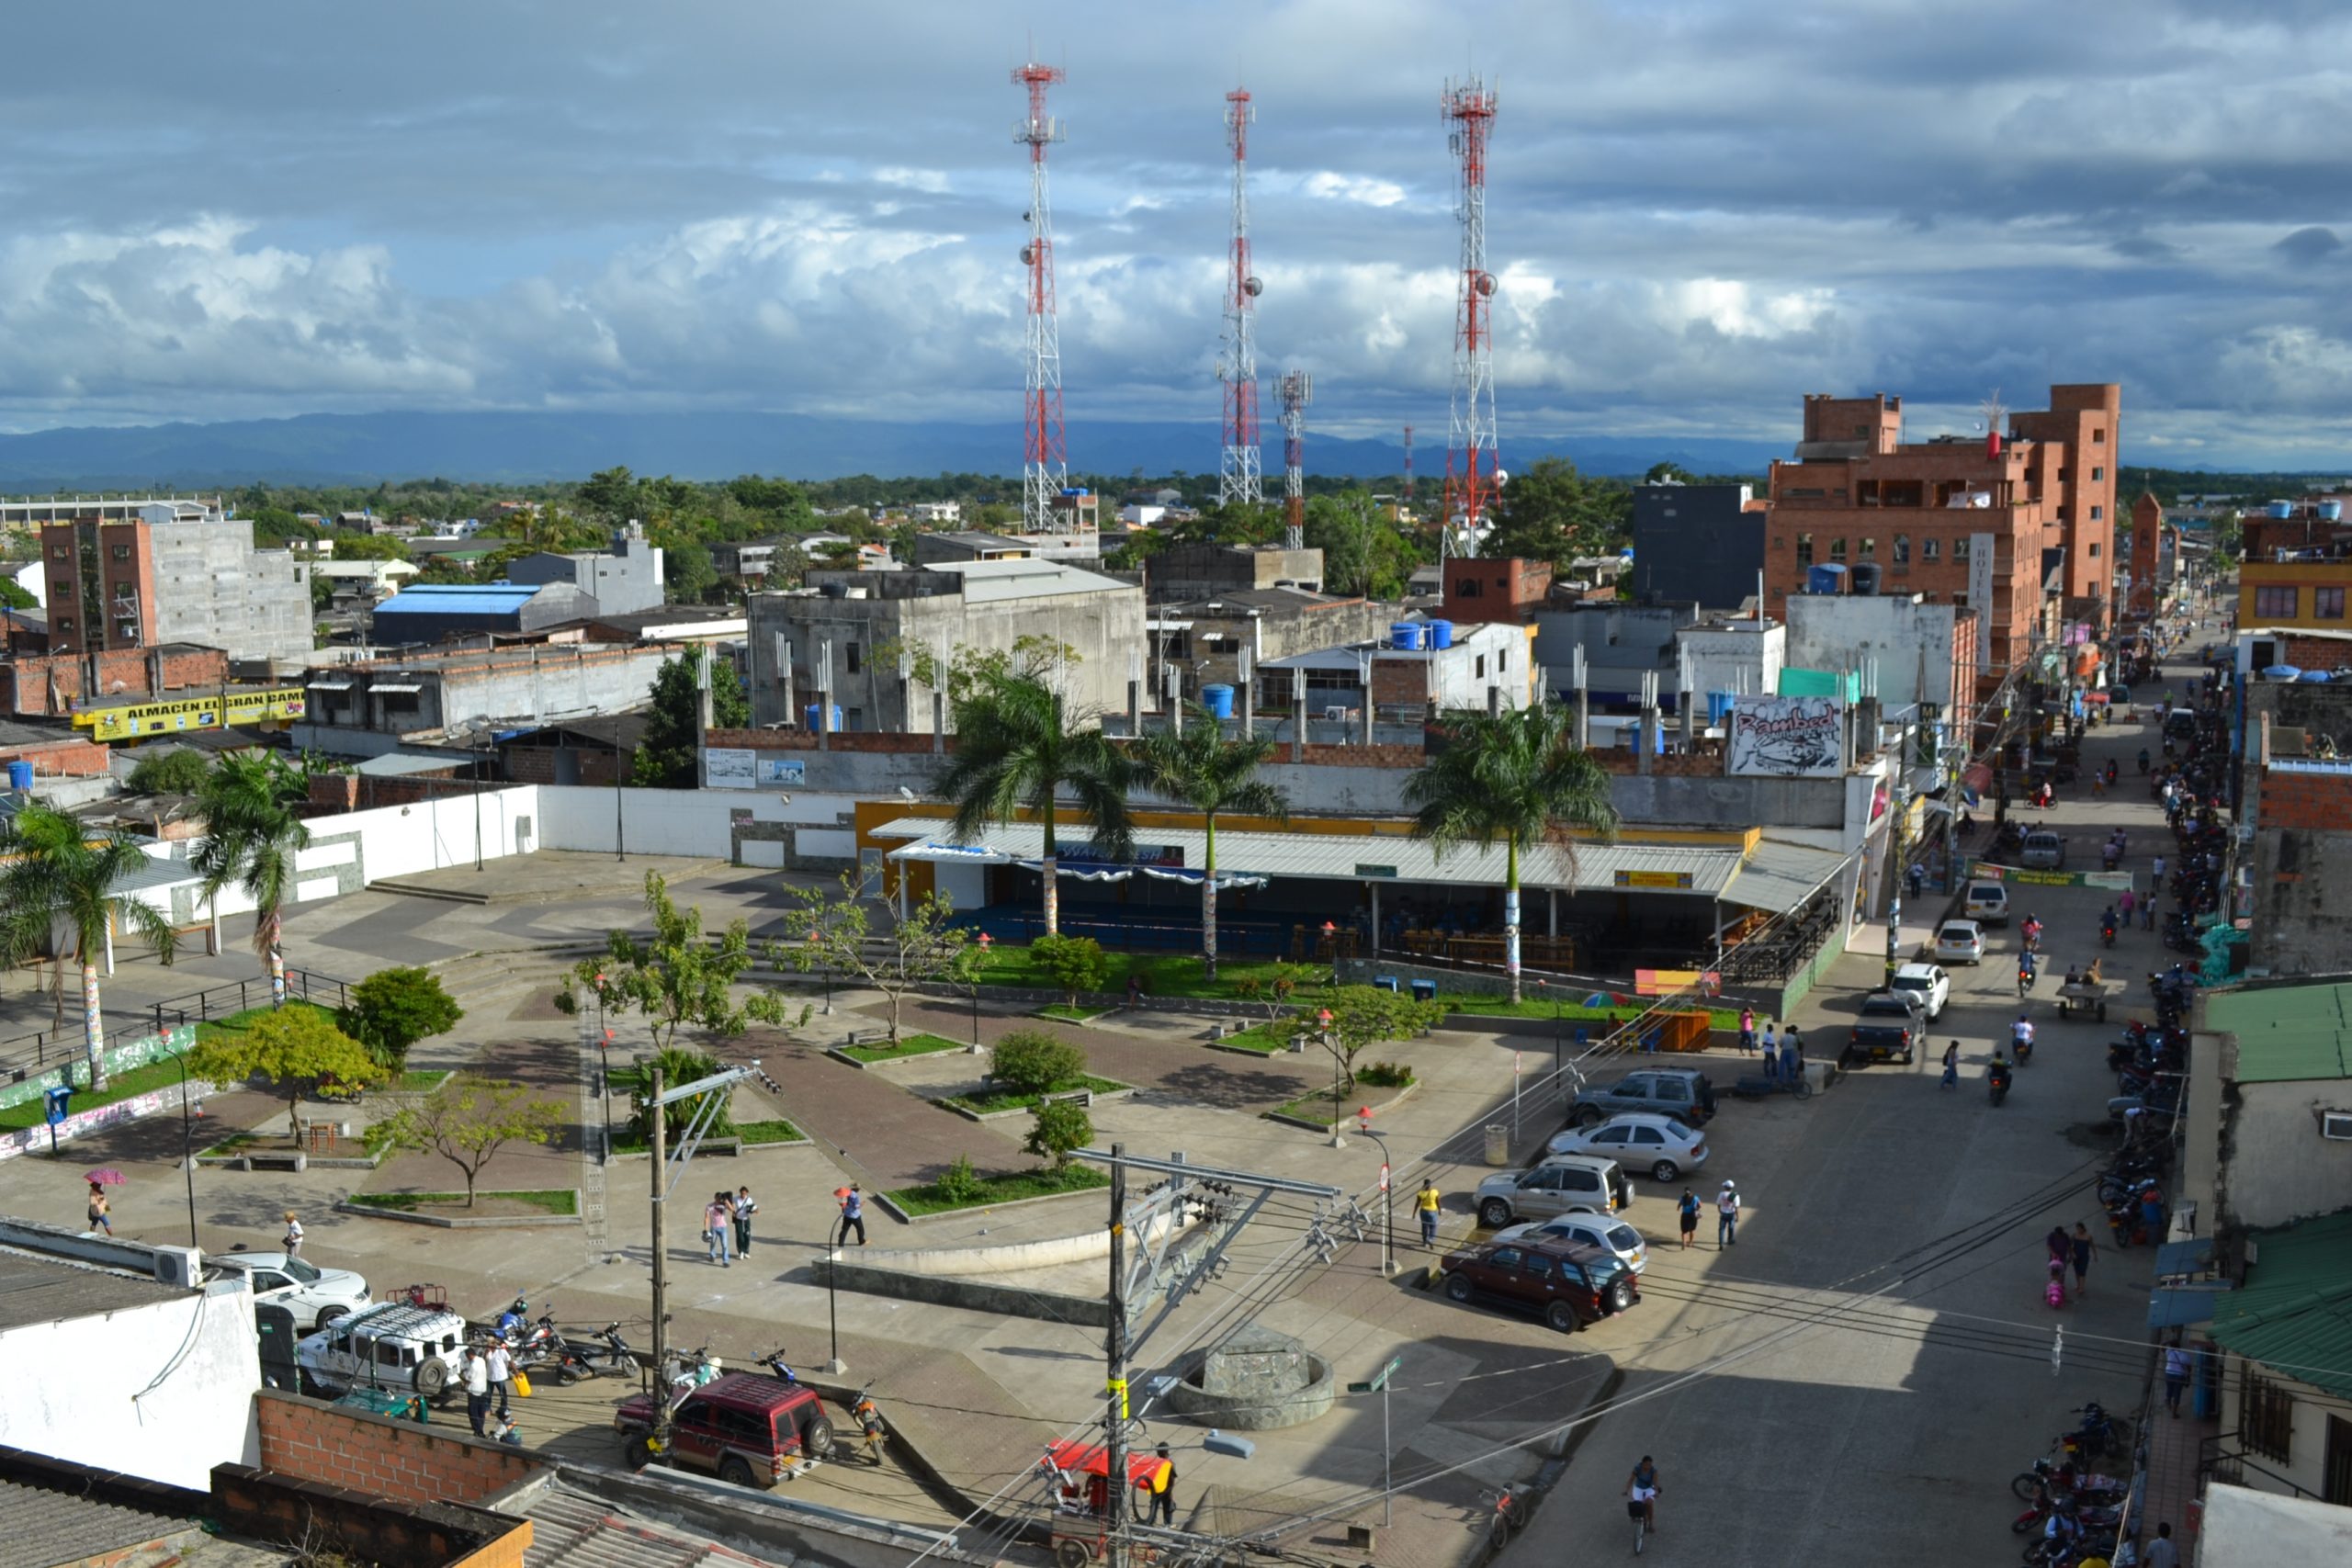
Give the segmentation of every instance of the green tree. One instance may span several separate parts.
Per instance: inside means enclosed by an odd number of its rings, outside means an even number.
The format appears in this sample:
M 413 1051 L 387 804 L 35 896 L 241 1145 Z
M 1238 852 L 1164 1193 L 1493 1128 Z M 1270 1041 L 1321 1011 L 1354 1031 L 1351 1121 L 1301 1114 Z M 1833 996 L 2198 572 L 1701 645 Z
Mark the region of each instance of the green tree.
M 1108 983 L 1109 961 L 1099 942 L 1092 938 L 1052 933 L 1038 938 L 1031 946 L 1031 956 L 1065 993 L 1069 1006 L 1076 1008 L 1081 992 L 1101 991 Z
M 1007 1032 L 991 1049 L 990 1080 L 1019 1095 L 1043 1095 L 1073 1087 L 1086 1077 L 1087 1062 L 1079 1047 L 1058 1035 L 1042 1030 L 1027 1029 Z
M 675 1149 L 677 1131 L 692 1122 L 714 1095 L 718 1100 L 706 1127 L 706 1136 L 722 1138 L 736 1134 L 731 1114 L 732 1085 L 672 1102 L 664 1111 L 671 1134 L 670 1146 Z M 714 1055 L 688 1048 L 672 1046 L 654 1052 L 653 1061 L 661 1066 L 665 1093 L 718 1074 L 723 1066 Z M 650 1146 L 652 1112 L 643 1091 L 650 1087 L 650 1077 L 639 1077 L 639 1090 L 632 1099 L 627 1135 L 636 1144 Z
M 1545 560 L 1564 569 L 1577 557 L 1602 554 L 1619 547 L 1627 536 L 1630 522 L 1630 491 L 1621 483 L 1581 476 L 1569 460 L 1546 457 L 1512 475 L 1496 507 L 1494 530 L 1479 547 L 1481 556 L 1496 558 L 1516 558 Z
M 1216 821 L 1221 813 L 1237 813 L 1288 822 L 1287 800 L 1279 789 L 1256 776 L 1257 770 L 1275 753 L 1276 744 L 1271 737 L 1227 739 L 1216 717 L 1204 707 L 1192 704 L 1192 718 L 1180 729 L 1162 729 L 1147 738 L 1141 747 L 1139 773 L 1147 787 L 1201 814 L 1204 827 L 1205 849 L 1202 892 L 1203 952 L 1205 976 L 1214 981 L 1217 965 L 1216 928 L 1217 897 Z
M 130 794 L 195 794 L 201 790 L 212 771 L 212 761 L 205 753 L 189 747 L 180 747 L 158 755 L 144 758 L 135 764 L 125 784 Z
M 150 905 L 117 892 L 121 882 L 152 863 L 135 840 L 122 833 L 93 834 L 75 819 L 36 801 L 0 821 L 0 947 L 13 962 L 47 951 L 61 933 L 69 941 L 81 975 L 88 1088 L 95 1092 L 106 1088 L 98 963 L 111 957 L 109 932 L 118 926 L 146 940 L 167 964 L 175 953 L 175 935 L 168 919 Z M 58 952 L 55 996 L 62 1020 L 64 953 Z
M 38 607 L 39 602 L 32 593 L 12 577 L 0 578 L 0 608 L 28 610 Z
M 1418 562 L 1417 552 L 1405 536 L 1379 514 L 1370 495 L 1358 490 L 1335 496 L 1309 496 L 1305 506 L 1304 543 L 1324 552 L 1324 587 L 1329 592 L 1388 599 L 1401 596 Z
M 885 903 L 887 926 L 879 935 L 874 934 L 870 903 L 861 896 L 862 879 L 854 870 L 841 877 L 842 895 L 834 898 L 820 888 L 786 889 L 799 904 L 783 916 L 788 941 L 770 945 L 771 962 L 779 968 L 788 965 L 805 973 L 819 968 L 850 975 L 886 996 L 888 1007 L 888 1039 L 894 1047 L 899 1040 L 901 1002 L 906 992 L 922 983 L 964 977 L 975 954 L 969 930 L 953 923 L 953 902 L 937 893 L 928 894 L 901 918 L 895 906 Z
M 527 1085 L 469 1072 L 457 1075 L 426 1094 L 409 1098 L 391 1117 L 371 1128 L 371 1137 L 381 1146 L 401 1151 L 436 1153 L 458 1167 L 465 1176 L 468 1208 L 474 1207 L 479 1175 L 508 1144 L 547 1145 L 566 1123 L 568 1108 L 555 1100 L 534 1098 Z
M 1612 837 L 1618 823 L 1607 772 L 1574 742 L 1573 719 L 1565 710 L 1547 703 L 1494 716 L 1457 714 L 1446 718 L 1444 747 L 1405 784 L 1405 801 L 1414 811 L 1413 836 L 1430 842 L 1441 860 L 1448 849 L 1469 842 L 1489 849 L 1499 840 L 1506 847 L 1505 942 L 1510 1001 L 1521 1000 L 1520 872 L 1522 851 L 1540 843 L 1553 844 L 1575 866 L 1574 833 Z
M 954 830 L 967 841 L 990 824 L 1011 822 L 1025 809 L 1042 826 L 1043 915 L 1047 934 L 1057 933 L 1058 796 L 1065 789 L 1074 797 L 1076 818 L 1091 825 L 1093 842 L 1114 860 L 1124 860 L 1132 853 L 1133 838 L 1126 801 L 1131 768 L 1090 716 L 1071 711 L 1056 683 L 1044 674 L 991 674 L 956 705 L 956 749 L 935 778 L 934 792 L 955 805 Z
M 633 758 L 632 783 L 640 787 L 691 789 L 698 786 L 701 695 L 696 672 L 701 655 L 692 654 L 662 663 L 652 685 L 646 728 Z M 713 728 L 740 728 L 750 725 L 750 705 L 730 660 L 713 653 L 710 659 Z
M 282 908 L 295 886 L 298 855 L 310 845 L 310 833 L 295 809 L 309 799 L 308 763 L 290 763 L 274 754 L 225 756 L 206 780 L 198 803 L 207 836 L 190 859 L 190 868 L 201 880 L 198 897 L 211 902 L 233 882 L 252 899 L 255 909 L 254 946 L 266 962 L 271 981 L 273 1006 L 282 1006 L 287 996 L 282 942 Z
M 747 922 L 739 917 L 716 937 L 706 937 L 699 908 L 678 908 L 659 872 L 646 874 L 644 897 L 653 928 L 650 941 L 620 929 L 609 931 L 605 954 L 580 962 L 571 977 L 602 997 L 609 1011 L 637 1010 L 645 1017 L 658 1049 L 672 1045 L 680 1026 L 689 1023 L 721 1037 L 741 1032 L 751 1020 L 781 1022 L 781 1003 L 762 994 L 738 1003 L 731 989 L 752 964 Z M 559 1004 L 571 1000 L 568 987 Z
M 1687 485 L 1695 482 L 1695 476 L 1682 467 L 1670 461 L 1662 461 L 1652 466 L 1644 476 L 1643 483 L 1651 484 L 1671 481 Z
M 338 560 L 409 560 L 410 553 L 407 545 L 400 538 L 390 536 L 338 533 L 334 536 L 332 558 Z
M 668 602 L 677 604 L 700 604 L 720 581 L 711 551 L 700 543 L 678 542 L 665 548 L 665 596 Z
M 1436 1001 L 1421 1002 L 1385 988 L 1369 986 L 1336 986 L 1321 995 L 1315 1006 L 1296 1014 L 1337 1058 L 1348 1091 L 1355 1088 L 1354 1064 L 1359 1053 L 1376 1043 L 1417 1037 L 1442 1023 L 1446 1006 Z M 1331 1015 L 1328 1026 L 1320 1022 L 1320 1013 Z
M 390 1076 L 359 1043 L 347 1036 L 323 1010 L 306 1006 L 276 1010 L 243 1029 L 226 1030 L 198 1042 L 187 1055 L 187 1068 L 192 1077 L 227 1085 L 241 1085 L 254 1078 L 267 1079 L 289 1102 L 289 1136 L 300 1136 L 299 1107 L 303 1088 L 327 1078 L 352 1089 L 384 1081 Z
M 609 524 L 619 524 L 644 515 L 639 499 L 639 482 L 626 466 L 617 466 L 594 474 L 580 485 L 576 496 L 582 506 Z
M 1023 1143 L 1025 1151 L 1047 1161 L 1057 1171 L 1067 1167 L 1071 1153 L 1091 1144 L 1095 1133 L 1088 1111 L 1077 1102 L 1063 1101 L 1052 1103 L 1042 1103 L 1033 1108 L 1033 1122 Z
M 396 966 L 376 972 L 353 987 L 348 1005 L 337 1010 L 337 1022 L 346 1034 L 360 1042 L 380 1066 L 392 1072 L 402 1070 L 409 1049 L 423 1039 L 449 1031 L 465 1016 L 435 975 L 421 967 Z

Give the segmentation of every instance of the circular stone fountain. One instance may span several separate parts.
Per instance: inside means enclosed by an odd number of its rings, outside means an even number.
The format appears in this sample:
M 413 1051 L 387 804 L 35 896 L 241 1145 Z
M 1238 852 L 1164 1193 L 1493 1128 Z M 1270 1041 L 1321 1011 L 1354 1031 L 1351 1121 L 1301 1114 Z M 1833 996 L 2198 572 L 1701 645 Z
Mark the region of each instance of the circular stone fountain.
M 1242 1327 L 1205 1351 L 1194 1352 L 1180 1363 L 1178 1381 L 1170 1387 L 1166 1400 L 1172 1410 L 1206 1425 L 1231 1429 L 1267 1429 L 1301 1425 L 1327 1414 L 1333 1406 L 1336 1388 L 1330 1366 L 1293 1338 L 1260 1326 Z

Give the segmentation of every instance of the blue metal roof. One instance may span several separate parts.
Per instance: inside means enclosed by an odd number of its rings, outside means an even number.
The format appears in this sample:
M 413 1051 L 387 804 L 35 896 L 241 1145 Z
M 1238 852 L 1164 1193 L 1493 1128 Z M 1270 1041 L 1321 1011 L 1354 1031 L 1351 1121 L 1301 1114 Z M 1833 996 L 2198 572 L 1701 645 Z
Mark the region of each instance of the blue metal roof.
M 379 618 L 387 614 L 512 614 L 542 591 L 540 585 L 489 586 L 454 585 L 427 585 L 408 587 L 375 606 L 375 614 Z

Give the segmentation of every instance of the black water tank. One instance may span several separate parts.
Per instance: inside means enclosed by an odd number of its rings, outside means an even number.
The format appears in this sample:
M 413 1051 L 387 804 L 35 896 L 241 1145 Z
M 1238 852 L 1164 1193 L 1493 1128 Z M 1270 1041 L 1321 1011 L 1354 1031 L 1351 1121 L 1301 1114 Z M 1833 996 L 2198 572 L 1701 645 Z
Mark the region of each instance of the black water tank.
M 1850 593 L 1857 595 L 1876 595 L 1880 590 L 1881 569 L 1877 562 L 1858 562 L 1851 568 L 1849 575 Z

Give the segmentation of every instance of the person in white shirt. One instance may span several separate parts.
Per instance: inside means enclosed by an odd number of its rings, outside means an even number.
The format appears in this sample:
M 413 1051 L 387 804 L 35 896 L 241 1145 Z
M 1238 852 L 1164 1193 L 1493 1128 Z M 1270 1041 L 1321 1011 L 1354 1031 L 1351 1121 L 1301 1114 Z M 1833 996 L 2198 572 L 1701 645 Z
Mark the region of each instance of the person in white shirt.
M 1736 1234 L 1741 1201 L 1734 1182 L 1726 1179 L 1723 1184 L 1717 1200 L 1718 1214 L 1718 1248 L 1736 1244 Z
M 288 1258 L 299 1257 L 305 1233 L 295 1211 L 289 1209 L 283 1213 L 287 1227 L 282 1242 L 283 1249 Z
M 510 1415 L 510 1398 L 512 1370 L 512 1359 L 506 1343 L 503 1340 L 493 1340 L 486 1356 L 487 1379 L 497 1414 L 503 1418 Z
M 468 1347 L 462 1381 L 466 1391 L 469 1419 L 476 1437 L 487 1437 L 485 1421 L 490 1406 L 487 1366 L 478 1347 Z

